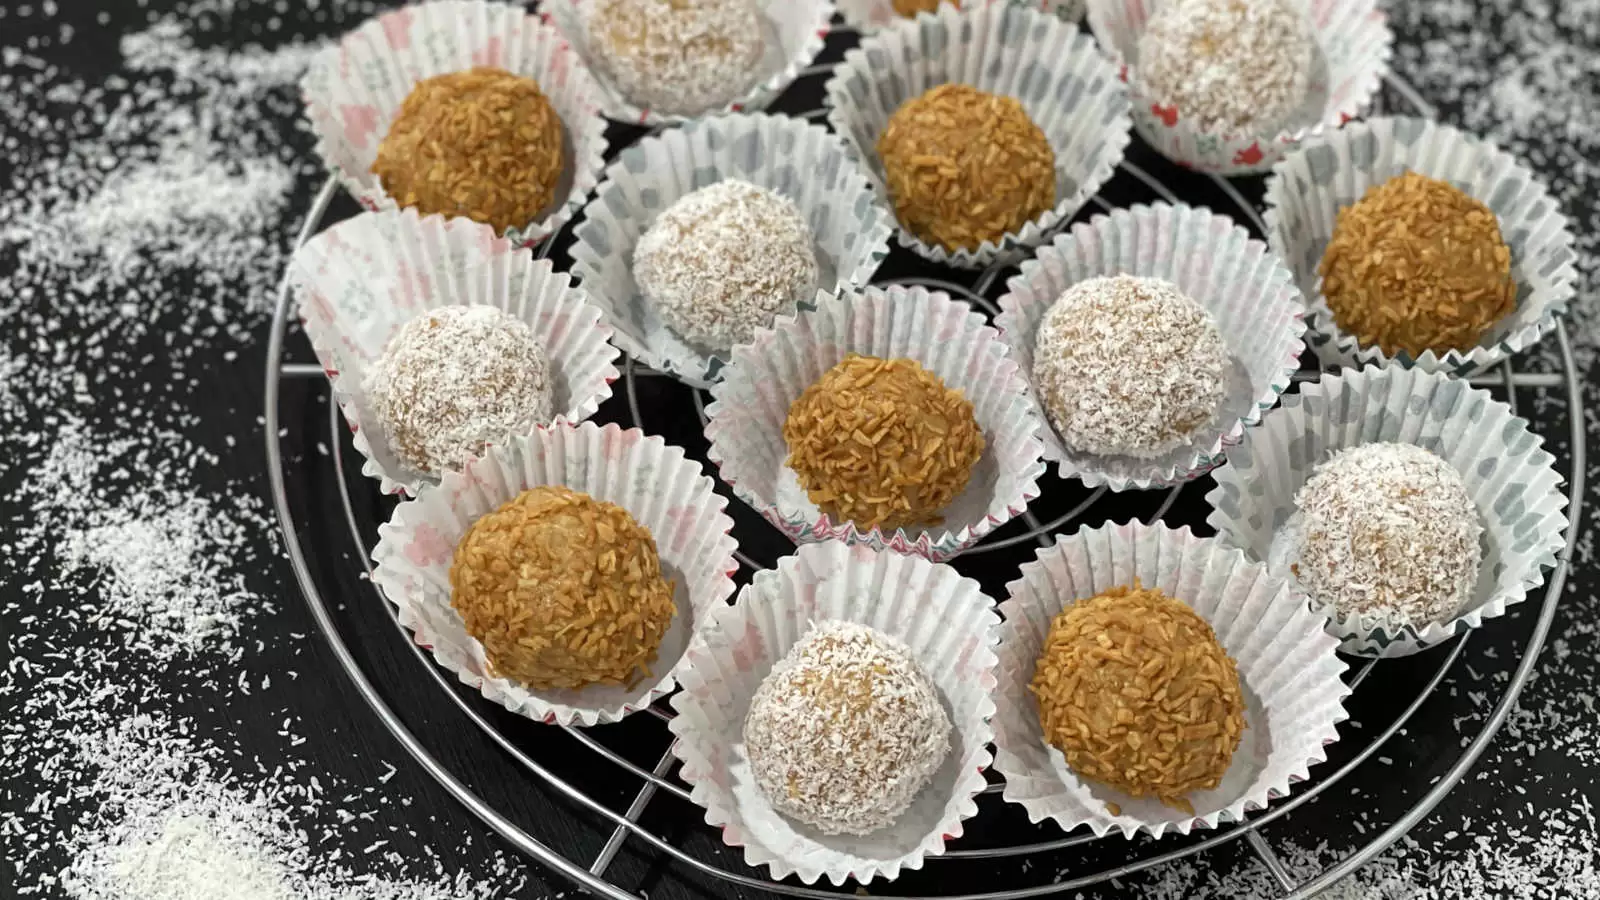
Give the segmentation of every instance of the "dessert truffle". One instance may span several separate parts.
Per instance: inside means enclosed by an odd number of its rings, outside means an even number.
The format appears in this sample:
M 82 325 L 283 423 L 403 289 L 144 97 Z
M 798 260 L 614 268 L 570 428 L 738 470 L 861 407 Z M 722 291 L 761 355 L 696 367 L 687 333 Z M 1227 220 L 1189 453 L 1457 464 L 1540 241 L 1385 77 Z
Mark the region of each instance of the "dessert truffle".
M 692 116 L 718 108 L 737 100 L 754 81 L 765 47 L 762 15 L 753 0 L 595 0 L 585 24 L 592 64 L 633 104 L 662 114 Z
M 943 3 L 951 3 L 959 8 L 961 4 L 960 0 L 892 0 L 892 6 L 896 14 L 902 17 L 911 18 L 922 12 L 933 12 Z
M 551 205 L 566 165 L 562 125 L 557 113 L 535 81 L 493 68 L 478 68 L 427 78 L 414 86 L 379 146 L 371 171 L 378 176 L 385 192 L 403 207 L 415 207 L 423 214 L 469 217 L 501 231 L 529 226 Z
M 1213 422 L 1226 393 L 1227 350 L 1215 322 L 1205 309 L 1165 280 L 1120 275 L 1088 279 L 1065 290 L 1045 314 L 1035 338 L 1033 373 L 1036 390 L 1049 420 L 1067 447 L 1083 453 L 1154 458 L 1188 442 L 1193 434 Z
M 877 526 L 887 530 L 922 524 L 937 524 L 941 510 L 965 489 L 986 444 L 971 403 L 959 391 L 948 389 L 940 378 L 909 359 L 888 360 L 851 354 L 806 389 L 790 408 L 782 431 L 790 453 L 786 462 L 813 503 L 835 522 L 853 521 L 862 532 Z
M 1517 289 L 1511 270 L 1511 253 L 1490 208 L 1447 183 L 1411 171 L 1370 188 L 1358 202 L 1339 211 L 1334 231 L 1319 266 L 1323 293 L 1338 327 L 1366 346 L 1378 346 L 1387 354 L 1407 353 L 1415 357 L 1430 349 L 1440 353 L 1474 348 L 1493 325 L 1515 308 Z
M 877 142 L 877 151 L 883 162 L 888 190 L 901 226 L 923 241 L 950 250 L 974 250 L 986 241 L 996 243 L 1054 207 L 1056 200 L 1055 154 L 1043 131 L 1030 119 L 1017 99 L 985 93 L 966 84 L 941 84 L 899 106 Z
M 741 180 L 720 181 L 684 196 L 663 212 L 641 237 L 633 255 L 634 276 L 640 290 L 654 306 L 665 325 L 690 342 L 720 353 L 752 339 L 758 329 L 769 326 L 777 315 L 816 295 L 819 272 L 810 231 L 795 204 L 785 196 Z
M 538 690 L 577 688 L 596 683 L 629 684 L 647 674 L 675 614 L 673 583 L 663 578 L 653 536 L 622 508 L 561 486 L 533 487 L 471 525 L 457 545 L 450 570 L 451 604 L 463 619 L 468 633 L 482 645 L 492 672 Z
M 1072 603 L 1053 619 L 1030 688 L 1036 698 L 1045 741 L 1061 751 L 1072 771 L 1136 797 L 1150 796 L 1192 815 L 1195 810 L 1186 795 L 1193 791 L 1218 787 L 1245 730 L 1244 701 L 1235 662 L 1218 642 L 1211 626 L 1184 603 L 1136 584 Z
M 401 326 L 363 376 L 363 389 L 392 450 L 407 467 L 435 476 L 456 468 L 490 444 L 529 432 L 553 418 L 550 365 L 545 349 L 527 324 L 492 306 L 447 306 L 424 312 Z
M 772 670 L 755 691 L 742 731 L 745 747 L 758 788 L 779 812 L 826 833 L 864 835 L 895 822 L 942 764 L 949 751 L 951 724 L 934 685 L 904 644 L 865 625 L 827 620 L 814 626 Z
M 1396 443 L 1373 443 L 1342 450 L 1319 464 L 1297 494 L 1298 526 L 1289 528 L 1294 547 L 1291 570 L 1309 596 L 1343 614 L 1373 616 L 1398 625 L 1422 625 L 1446 619 L 1469 602 L 1475 590 L 1481 559 L 1481 521 L 1461 476 L 1449 463 L 1420 446 Z
M 1175 107 L 1179 115 L 1194 121 L 1202 131 L 1245 134 L 1274 132 L 1290 124 L 1307 100 L 1316 45 L 1311 25 L 1294 0 L 1172 0 L 1159 4 L 1136 42 L 1138 73 L 1147 90 L 1162 104 Z

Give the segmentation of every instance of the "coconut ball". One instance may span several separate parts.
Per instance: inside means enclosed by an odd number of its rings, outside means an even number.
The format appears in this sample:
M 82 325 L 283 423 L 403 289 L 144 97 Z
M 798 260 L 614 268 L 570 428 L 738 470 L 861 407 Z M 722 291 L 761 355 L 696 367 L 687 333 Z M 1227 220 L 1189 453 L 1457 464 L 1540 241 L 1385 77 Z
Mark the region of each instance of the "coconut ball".
M 1183 602 L 1134 584 L 1069 604 L 1052 622 L 1031 684 L 1046 742 L 1060 750 L 1074 772 L 1137 797 L 1154 796 L 1164 804 L 1195 814 L 1186 794 L 1219 786 L 1245 729 L 1243 694 L 1235 662 L 1219 643 L 1211 626 Z M 1174 711 L 1173 699 L 1183 700 Z
M 632 104 L 663 114 L 692 116 L 725 106 L 742 96 L 755 79 L 765 48 L 762 14 L 753 0 L 596 0 L 585 23 L 592 62 Z
M 471 525 L 458 544 L 450 568 L 451 603 L 464 622 L 468 633 L 481 644 L 492 672 L 538 690 L 577 688 L 596 683 L 629 684 L 647 675 L 676 611 L 673 583 L 663 578 L 653 535 L 622 508 L 561 486 L 533 487 Z
M 1203 131 L 1233 133 L 1266 133 L 1287 126 L 1306 102 L 1316 45 L 1312 26 L 1295 0 L 1168 0 L 1158 5 L 1137 41 L 1138 73 L 1150 93 L 1165 105 L 1175 106 L 1179 115 L 1196 123 Z
M 401 326 L 363 376 L 363 389 L 390 446 L 404 464 L 425 474 L 437 475 L 460 466 L 488 446 L 531 431 L 553 419 L 551 368 L 546 351 L 527 323 L 490 306 L 447 306 L 424 312 Z
M 1299 518 L 1292 571 L 1308 595 L 1343 614 L 1374 616 L 1395 624 L 1420 626 L 1447 619 L 1472 600 L 1481 561 L 1479 514 L 1460 474 L 1446 460 L 1418 446 L 1399 443 L 1372 443 L 1341 450 L 1318 465 L 1295 497 Z
M 1226 394 L 1227 349 L 1210 313 L 1165 280 L 1120 275 L 1088 279 L 1067 289 L 1045 314 L 1036 335 L 1033 368 L 1035 388 L 1049 420 L 1069 449 L 1090 454 L 1155 458 L 1190 441 L 1195 433 L 1213 423 Z
M 758 788 L 779 812 L 827 834 L 865 835 L 894 822 L 908 807 L 944 761 L 950 749 L 951 724 L 932 681 L 902 642 L 862 624 L 827 620 L 813 626 L 765 678 L 755 692 L 743 726 L 743 741 Z
M 781 194 L 743 181 L 727 180 L 696 190 L 669 206 L 640 238 L 633 255 L 634 276 L 639 288 L 669 328 L 691 343 L 720 353 L 753 339 L 757 330 L 769 326 L 777 315 L 816 295 L 819 273 L 810 230 L 795 204 Z

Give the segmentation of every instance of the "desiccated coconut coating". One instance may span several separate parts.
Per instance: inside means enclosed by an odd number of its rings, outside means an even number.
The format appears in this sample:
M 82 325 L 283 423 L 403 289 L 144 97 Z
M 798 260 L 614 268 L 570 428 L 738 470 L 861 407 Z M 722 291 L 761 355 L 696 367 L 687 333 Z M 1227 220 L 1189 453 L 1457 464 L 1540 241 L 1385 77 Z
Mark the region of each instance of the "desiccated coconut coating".
M 761 12 L 752 0 L 594 0 L 586 24 L 592 62 L 631 103 L 664 115 L 697 115 L 726 105 L 742 96 L 752 83 L 765 48 Z
M 769 673 L 755 693 L 743 727 L 743 738 L 757 786 L 779 812 L 830 834 L 867 834 L 894 822 L 912 802 L 949 753 L 951 724 L 935 687 L 904 644 L 867 626 L 839 621 L 818 622 Z
M 493 673 L 539 690 L 581 687 L 592 683 L 629 684 L 647 674 L 675 614 L 673 583 L 663 578 L 653 536 L 620 507 L 559 486 L 539 486 L 526 491 L 471 525 L 458 544 L 451 565 L 452 606 L 461 616 L 469 634 L 481 644 Z

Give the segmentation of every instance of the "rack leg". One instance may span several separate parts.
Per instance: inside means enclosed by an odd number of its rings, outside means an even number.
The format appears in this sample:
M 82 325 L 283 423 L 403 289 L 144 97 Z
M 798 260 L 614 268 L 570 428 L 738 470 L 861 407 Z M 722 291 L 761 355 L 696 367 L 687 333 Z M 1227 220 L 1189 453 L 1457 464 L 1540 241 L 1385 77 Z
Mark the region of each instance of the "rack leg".
M 591 874 L 602 876 L 614 859 L 627 837 L 629 831 L 618 825 L 589 868 Z M 628 821 L 636 823 L 657 791 L 656 785 L 652 782 L 645 782 L 624 815 Z M 658 762 L 653 771 L 655 775 L 664 777 L 672 768 L 675 759 L 670 746 Z
M 1246 833 L 1246 841 L 1249 845 L 1261 859 L 1270 873 L 1285 891 L 1293 892 L 1296 888 L 1297 883 L 1257 829 Z

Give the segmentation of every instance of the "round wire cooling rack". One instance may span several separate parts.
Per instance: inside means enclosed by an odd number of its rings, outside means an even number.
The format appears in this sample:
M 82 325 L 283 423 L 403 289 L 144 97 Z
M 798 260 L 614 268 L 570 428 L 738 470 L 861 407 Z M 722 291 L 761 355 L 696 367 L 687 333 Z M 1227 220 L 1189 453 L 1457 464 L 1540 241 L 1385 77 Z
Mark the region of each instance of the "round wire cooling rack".
M 438 688 L 493 746 L 498 747 L 555 797 L 604 821 L 613 829 L 599 852 L 587 862 L 566 856 L 497 809 L 465 783 L 415 735 L 362 670 L 345 641 L 308 561 L 287 494 L 279 408 L 283 378 L 322 378 L 321 366 L 283 361 L 292 308 L 287 276 L 280 288 L 268 343 L 263 413 L 269 481 L 288 556 L 313 618 L 350 682 L 387 729 L 425 771 L 478 818 L 516 848 L 590 892 L 612 900 L 640 900 L 641 896 L 607 879 L 607 872 L 625 841 L 637 841 L 689 873 L 734 887 L 815 900 L 832 900 L 850 892 L 770 880 L 751 868 L 735 871 L 693 853 L 639 823 L 654 800 L 664 794 L 689 803 L 689 789 L 670 776 L 675 759 L 668 748 L 649 770 L 576 727 L 564 729 L 576 742 L 640 787 L 621 812 L 564 778 L 484 715 L 482 699 L 454 684 L 395 621 L 407 647 Z M 1368 762 L 1409 723 L 1460 659 L 1471 633 L 1454 640 L 1419 689 L 1388 724 L 1340 764 L 1323 763 L 1300 789 L 1242 822 L 1222 826 L 1189 843 L 1152 841 L 1134 845 L 1143 855 L 1093 871 L 1050 876 L 1043 867 L 1033 884 L 978 893 L 934 893 L 909 900 L 1018 900 L 1093 886 L 1179 860 L 1241 839 L 1259 858 L 1287 900 L 1312 897 L 1374 858 L 1422 820 L 1470 770 L 1511 712 L 1547 638 L 1567 575 L 1582 513 L 1586 457 L 1579 384 L 1566 329 L 1558 323 L 1554 336 L 1563 365 L 1557 373 L 1518 373 L 1508 361 L 1495 373 L 1472 378 L 1475 385 L 1501 390 L 1515 411 L 1518 389 L 1564 389 L 1571 429 L 1568 532 L 1527 642 L 1490 714 L 1440 778 L 1386 827 L 1371 833 L 1365 844 L 1314 876 L 1299 880 L 1269 846 L 1260 829 L 1298 810 Z M 941 856 L 927 858 L 927 868 L 980 861 L 1021 863 L 1028 858 L 1095 843 L 1093 834 L 1062 834 L 1049 823 L 1025 828 L 1033 838 L 991 847 L 964 847 L 959 839 Z M 1051 536 L 1108 498 L 1102 486 L 1043 521 L 1030 507 L 1017 528 L 1003 530 L 965 552 L 965 556 L 992 553 L 1032 542 L 1048 547 Z M 344 463 L 344 437 L 336 402 L 328 405 L 328 443 L 350 540 L 370 577 L 369 537 L 360 524 Z M 874 283 L 914 283 L 949 292 L 994 316 L 1002 265 L 981 272 L 970 286 L 944 278 L 915 275 L 882 279 Z M 1104 198 L 1119 183 L 1174 203 L 1179 196 L 1144 168 L 1125 160 L 1116 179 L 1078 216 L 1113 208 Z M 649 430 L 638 399 L 640 379 L 664 377 L 625 358 L 621 378 L 630 424 Z M 1211 184 L 1259 235 L 1265 232 L 1259 210 L 1228 180 L 1212 176 Z M 318 193 L 296 240 L 296 248 L 320 228 L 338 187 L 331 178 Z M 1425 117 L 1436 112 L 1411 86 L 1394 76 L 1386 76 L 1387 90 Z M 980 798 L 979 820 L 1001 803 L 999 783 L 991 783 Z M 1166 517 L 1185 488 L 1169 488 L 1148 519 Z M 660 703 L 637 716 L 657 719 L 663 745 L 671 741 L 663 723 L 673 715 Z M 1357 692 L 1379 662 L 1370 659 L 1352 671 L 1348 682 Z M 705 420 L 703 392 L 683 385 L 703 426 Z M 736 550 L 740 564 L 751 571 L 765 566 Z M 830 64 L 807 68 L 801 79 L 826 74 Z M 1340 744 L 1362 740 L 1347 728 Z M 552 235 L 538 252 L 547 253 L 560 235 Z M 816 120 L 821 109 L 792 113 Z M 1047 489 L 1060 481 L 1047 478 L 1040 486 Z M 1296 380 L 1316 377 L 1316 372 L 1302 372 Z M 565 827 L 550 821 L 552 833 Z

